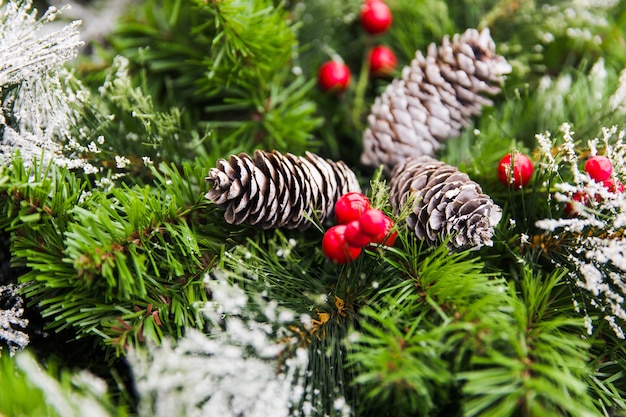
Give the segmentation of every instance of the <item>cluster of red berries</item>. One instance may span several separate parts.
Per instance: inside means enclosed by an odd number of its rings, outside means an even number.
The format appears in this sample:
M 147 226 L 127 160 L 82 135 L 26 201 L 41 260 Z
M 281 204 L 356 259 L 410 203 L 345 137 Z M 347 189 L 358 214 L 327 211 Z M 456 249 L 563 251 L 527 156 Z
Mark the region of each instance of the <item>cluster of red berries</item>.
M 514 152 L 506 155 L 501 159 L 498 165 L 498 176 L 500 181 L 507 186 L 515 188 L 523 188 L 528 184 L 532 176 L 534 169 L 531 159 L 527 156 L 518 152 Z
M 591 179 L 598 183 L 601 183 L 610 193 L 623 193 L 625 189 L 624 185 L 618 180 L 612 178 L 613 168 L 612 163 L 608 157 L 600 155 L 594 155 L 587 159 L 584 166 L 584 170 Z M 598 195 L 590 195 L 584 191 L 579 191 L 572 196 L 572 200 L 585 205 L 589 205 L 592 197 L 597 202 L 601 201 Z M 578 210 L 573 203 L 568 203 L 565 208 L 565 214 L 575 216 L 579 214 Z
M 391 232 L 394 223 L 387 215 L 380 210 L 371 207 L 369 199 L 365 195 L 355 192 L 350 192 L 339 198 L 335 205 L 335 216 L 338 224 L 328 229 L 323 236 L 322 249 L 326 257 L 337 264 L 345 264 L 354 260 L 360 255 L 363 247 L 374 244 L 389 246 L 394 246 L 397 236 L 397 232 Z
M 361 7 L 360 18 L 361 24 L 366 33 L 373 35 L 378 35 L 387 31 L 391 25 L 393 19 L 390 9 L 383 0 L 365 0 Z M 322 64 L 319 69 L 318 74 L 318 84 L 323 91 L 337 93 L 343 92 L 349 86 L 351 78 L 351 74 L 350 70 L 346 64 L 338 59 L 333 59 Z M 390 74 L 395 70 L 397 63 L 397 58 L 393 51 L 387 46 L 380 45 L 373 48 L 369 51 L 369 63 L 370 73 L 375 76 L 386 76 Z

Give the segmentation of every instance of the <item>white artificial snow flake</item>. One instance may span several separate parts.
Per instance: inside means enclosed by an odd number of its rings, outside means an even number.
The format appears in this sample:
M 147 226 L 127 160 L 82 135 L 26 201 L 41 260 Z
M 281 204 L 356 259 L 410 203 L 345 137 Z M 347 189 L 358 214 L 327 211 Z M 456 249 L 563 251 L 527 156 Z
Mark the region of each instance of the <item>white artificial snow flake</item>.
M 589 315 L 585 315 L 584 318 L 584 324 L 587 331 L 587 335 L 591 336 L 593 333 L 593 322 L 590 316 Z
M 0 305 L 3 309 L 0 309 L 0 351 L 3 345 L 8 347 L 9 353 L 11 355 L 24 348 L 29 344 L 29 335 L 23 331 L 28 324 L 28 320 L 22 317 L 24 312 L 23 301 L 18 292 L 21 286 L 12 284 L 0 286 Z
M 546 132 L 542 134 L 536 134 L 535 137 L 539 145 L 542 157 L 548 161 L 543 164 L 549 172 L 558 172 L 558 165 L 552 153 L 553 142 L 550 139 L 550 132 Z
M 520 236 L 520 242 L 522 245 L 526 245 L 530 243 L 529 236 L 528 234 L 524 233 L 523 232 Z
M 615 321 L 615 317 L 613 316 L 606 316 L 604 317 L 607 322 L 608 322 L 610 326 L 614 331 L 617 337 L 621 339 L 625 339 L 626 337 L 623 330 Z
M 131 163 L 130 159 L 124 156 L 120 156 L 116 155 L 115 157 L 116 165 L 117 168 L 122 169 L 126 168 Z
M 89 152 L 96 153 L 100 153 L 101 151 L 97 144 L 93 141 L 89 143 L 87 148 Z
M 592 294 L 596 296 L 598 295 L 602 285 L 603 279 L 602 273 L 592 264 L 586 263 L 580 263 L 579 270 L 583 277 L 585 281 L 578 281 L 578 285 L 582 286 L 584 288 Z

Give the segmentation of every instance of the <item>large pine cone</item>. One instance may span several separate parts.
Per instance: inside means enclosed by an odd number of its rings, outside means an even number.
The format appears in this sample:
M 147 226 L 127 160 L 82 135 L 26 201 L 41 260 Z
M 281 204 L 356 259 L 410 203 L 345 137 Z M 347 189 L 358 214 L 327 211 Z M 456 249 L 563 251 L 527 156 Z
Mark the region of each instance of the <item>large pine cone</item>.
M 495 204 L 490 197 L 482 193 L 480 186 L 456 168 L 427 156 L 420 156 L 407 159 L 397 164 L 391 173 L 390 188 L 390 203 L 393 210 L 399 214 L 408 203 L 413 204 L 412 210 L 407 219 L 408 226 L 414 230 L 418 238 L 430 244 L 438 242 L 450 237 L 449 248 L 456 249 L 472 247 L 491 246 L 494 226 L 498 223 L 502 215 L 500 207 Z
M 225 218 L 228 223 L 235 224 L 247 223 L 265 228 L 292 228 L 304 229 L 309 226 L 311 219 L 318 219 L 323 222 L 334 214 L 334 206 L 337 199 L 345 193 L 353 191 L 361 192 L 355 173 L 342 162 L 331 161 L 309 152 L 303 157 L 288 153 L 284 155 L 276 151 L 270 153 L 257 150 L 252 157 L 246 154 L 233 155 L 227 160 L 221 159 L 217 161 L 217 167 L 211 169 L 206 180 L 213 186 L 205 196 L 225 211 Z
M 440 47 L 431 44 L 425 57 L 418 51 L 410 66 L 403 69 L 402 79 L 395 79 L 375 101 L 368 119 L 369 126 L 364 132 L 364 149 L 360 159 L 363 164 L 377 167 L 383 164 L 389 173 L 396 163 L 408 157 L 423 155 L 434 156 L 444 140 L 458 135 L 462 129 L 468 125 L 472 116 L 479 114 L 483 105 L 492 105 L 492 101 L 480 94 L 495 94 L 499 92 L 502 75 L 511 72 L 511 67 L 503 57 L 495 54 L 495 45 L 487 28 L 479 32 L 475 29 L 469 29 L 461 35 L 454 35 L 451 41 L 445 36 Z

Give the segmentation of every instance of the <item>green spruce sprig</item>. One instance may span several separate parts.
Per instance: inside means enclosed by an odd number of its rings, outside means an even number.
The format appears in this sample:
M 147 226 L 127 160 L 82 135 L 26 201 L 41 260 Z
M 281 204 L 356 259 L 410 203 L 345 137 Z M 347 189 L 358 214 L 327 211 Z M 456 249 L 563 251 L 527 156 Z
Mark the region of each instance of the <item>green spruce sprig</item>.
M 442 411 L 459 389 L 453 373 L 463 367 L 471 353 L 481 344 L 482 332 L 507 320 L 503 312 L 504 302 L 501 296 L 505 287 L 504 281 L 483 270 L 485 266 L 468 252 L 449 254 L 444 245 L 434 249 L 423 248 L 414 238 L 404 239 L 399 249 L 394 249 L 384 260 L 401 278 L 395 285 L 381 288 L 379 294 L 362 312 L 366 319 L 353 344 L 354 353 L 348 358 L 360 370 L 355 381 L 367 400 L 362 404 L 365 410 L 380 404 L 395 404 L 394 411 L 400 415 L 429 415 Z
M 112 36 L 112 41 L 118 52 L 128 58 L 136 69 L 141 69 L 144 75 L 147 92 L 158 101 L 166 101 L 179 108 L 184 108 L 193 125 L 216 131 L 204 143 L 208 150 L 216 148 L 222 151 L 219 155 L 240 151 L 245 152 L 258 147 L 288 151 L 298 154 L 316 147 L 311 132 L 322 123 L 314 114 L 316 107 L 308 96 L 314 85 L 313 81 L 294 68 L 293 57 L 297 50 L 295 22 L 291 22 L 284 7 L 267 0 L 257 0 L 246 3 L 231 0 L 217 2 L 168 0 L 161 6 L 151 1 L 134 8 L 128 13 Z
M 540 277 L 525 267 L 521 272 L 519 291 L 511 284 L 507 299 L 510 317 L 509 323 L 497 338 L 488 337 L 493 344 L 485 346 L 474 354 L 469 363 L 469 369 L 457 375 L 463 386 L 463 391 L 466 396 L 465 416 L 491 416 L 512 415 L 519 410 L 525 415 L 549 415 L 557 413 L 575 416 L 596 416 L 600 407 L 583 382 L 585 376 L 594 372 L 587 367 L 589 344 L 580 337 L 584 324 L 582 319 L 572 315 L 572 307 L 567 289 L 563 284 L 564 271 L 557 271 Z M 564 392 L 569 401 L 563 401 Z
M 77 338 L 90 335 L 110 346 L 119 354 L 129 347 L 148 341 L 158 342 L 165 335 L 180 336 L 186 327 L 203 327 L 203 317 L 192 308 L 196 302 L 206 300 L 207 295 L 202 282 L 202 275 L 225 239 L 219 227 L 193 229 L 188 219 L 211 221 L 211 210 L 207 208 L 197 188 L 200 180 L 192 175 L 194 168 L 188 167 L 179 172 L 167 166 L 154 169 L 156 187 L 124 185 L 107 189 L 96 189 L 72 172 L 53 166 L 26 169 L 17 157 L 12 167 L 3 169 L 2 208 L 6 215 L 2 229 L 12 232 L 14 265 L 29 268 L 19 279 L 26 284 L 24 292 L 30 305 L 37 305 L 48 329 L 58 332 L 68 330 Z M 200 175 L 201 168 L 196 167 L 194 175 Z

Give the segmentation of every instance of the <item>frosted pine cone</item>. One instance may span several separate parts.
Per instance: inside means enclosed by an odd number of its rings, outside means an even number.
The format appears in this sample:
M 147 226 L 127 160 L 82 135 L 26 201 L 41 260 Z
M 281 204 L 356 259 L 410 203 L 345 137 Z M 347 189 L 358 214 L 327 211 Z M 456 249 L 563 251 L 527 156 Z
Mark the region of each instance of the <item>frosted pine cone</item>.
M 511 67 L 503 57 L 495 54 L 495 45 L 487 28 L 479 32 L 475 29 L 469 29 L 461 35 L 454 35 L 451 42 L 447 35 L 439 48 L 431 44 L 425 57 L 418 51 L 410 66 L 403 68 L 402 79 L 395 79 L 375 101 L 368 119 L 369 126 L 364 133 L 364 149 L 360 159 L 363 164 L 376 167 L 382 164 L 389 172 L 397 162 L 409 157 L 424 155 L 434 156 L 444 140 L 458 135 L 462 129 L 467 126 L 472 116 L 479 114 L 483 105 L 492 105 L 492 101 L 482 95 L 499 93 L 502 75 L 511 72 Z
M 500 207 L 493 202 L 490 197 L 482 193 L 480 186 L 456 168 L 427 156 L 421 156 L 408 159 L 397 164 L 391 174 L 390 187 L 390 202 L 392 209 L 398 213 L 409 203 L 413 204 L 412 211 L 407 219 L 408 226 L 414 230 L 418 238 L 430 244 L 440 241 L 450 236 L 450 249 L 471 247 L 492 246 L 493 227 L 498 223 L 502 215 Z
M 335 202 L 342 195 L 351 191 L 361 192 L 357 177 L 344 163 L 327 160 L 309 152 L 303 157 L 288 153 L 284 155 L 276 151 L 270 153 L 257 150 L 252 157 L 246 154 L 233 155 L 227 160 L 221 159 L 217 161 L 217 167 L 211 169 L 206 180 L 213 186 L 205 196 L 225 211 L 225 218 L 228 223 L 235 224 L 247 223 L 265 228 L 295 228 L 304 229 L 310 225 L 310 219 L 318 218 L 322 222 L 333 215 Z

